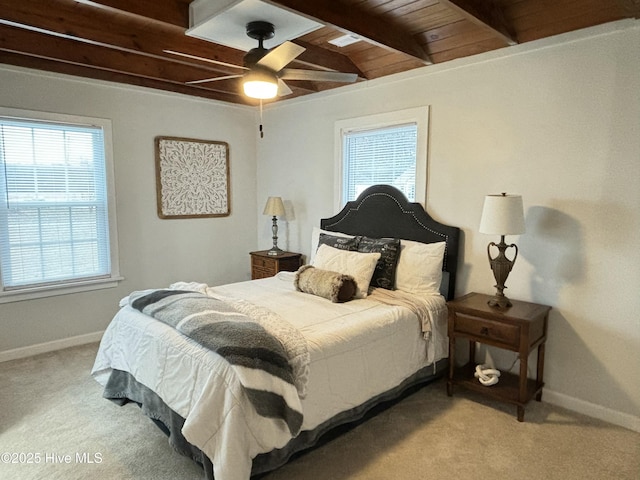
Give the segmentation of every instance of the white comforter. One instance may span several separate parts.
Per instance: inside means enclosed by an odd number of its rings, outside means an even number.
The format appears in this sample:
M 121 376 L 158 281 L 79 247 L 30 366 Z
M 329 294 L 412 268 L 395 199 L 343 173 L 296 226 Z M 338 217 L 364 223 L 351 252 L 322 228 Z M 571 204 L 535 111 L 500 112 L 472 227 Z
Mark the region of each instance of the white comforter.
M 370 398 L 394 387 L 421 368 L 444 357 L 447 348 L 445 302 L 441 296 L 410 300 L 403 298 L 393 305 L 393 292 L 384 291 L 377 301 L 377 294 L 342 304 L 334 304 L 323 298 L 295 291 L 292 274 L 283 272 L 272 278 L 209 288 L 200 284 L 176 284 L 176 288 L 191 287 L 208 293 L 240 298 L 269 309 L 298 328 L 307 340 L 310 356 L 310 370 L 307 394 L 302 403 L 304 418 L 302 430 L 310 430 L 340 412 L 358 406 Z M 252 459 L 259 454 L 284 446 L 291 438 L 287 428 L 282 424 L 257 415 L 229 365 L 218 355 L 201 347 L 175 330 L 125 305 L 109 325 L 102 340 L 92 374 L 104 386 L 112 368 L 127 371 L 162 398 L 167 405 L 186 420 L 182 432 L 185 438 L 200 449 L 212 460 L 215 478 L 219 480 L 247 480 L 250 476 Z

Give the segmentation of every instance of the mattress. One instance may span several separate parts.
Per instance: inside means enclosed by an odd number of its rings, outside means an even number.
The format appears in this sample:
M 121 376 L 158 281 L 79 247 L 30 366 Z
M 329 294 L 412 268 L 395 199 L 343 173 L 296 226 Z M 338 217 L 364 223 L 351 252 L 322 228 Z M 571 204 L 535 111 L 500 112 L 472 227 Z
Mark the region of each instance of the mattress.
M 377 396 L 394 388 L 417 372 L 447 356 L 446 309 L 444 298 L 439 295 L 413 299 L 403 298 L 393 301 L 394 292 L 385 291 L 345 303 L 333 303 L 323 298 L 295 291 L 293 284 L 294 273 L 282 272 L 275 277 L 215 287 L 198 284 L 175 284 L 175 288 L 191 287 L 213 296 L 240 298 L 271 311 L 296 327 L 307 341 L 310 361 L 306 396 L 302 399 L 303 419 L 302 432 L 311 431 L 342 412 L 351 410 Z M 203 451 L 212 460 L 215 477 L 220 480 L 245 480 L 249 478 L 252 459 L 258 455 L 284 446 L 292 439 L 287 430 L 264 422 L 243 397 L 242 388 L 224 360 L 216 354 L 201 347 L 172 328 L 124 305 L 106 330 L 93 369 L 93 376 L 105 386 L 113 369 L 130 373 L 137 381 L 157 394 L 169 408 L 186 420 L 181 432 L 188 441 Z

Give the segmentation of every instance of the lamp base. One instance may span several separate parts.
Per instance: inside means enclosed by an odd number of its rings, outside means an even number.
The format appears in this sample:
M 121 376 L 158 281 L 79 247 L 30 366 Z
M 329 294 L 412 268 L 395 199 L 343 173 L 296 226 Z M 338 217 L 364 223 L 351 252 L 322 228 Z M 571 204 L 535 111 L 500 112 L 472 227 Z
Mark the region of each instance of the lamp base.
M 502 294 L 496 294 L 487 301 L 488 305 L 494 308 L 501 309 L 506 309 L 512 306 L 512 304 L 508 298 Z
M 273 244 L 272 248 L 267 252 L 267 255 L 272 256 L 276 256 L 284 252 L 277 245 L 278 235 L 277 237 L 278 230 L 277 219 L 276 215 L 273 215 L 272 220 L 272 231 L 273 237 L 272 235 Z
M 518 255 L 518 248 L 515 244 L 507 245 L 504 241 L 504 235 L 502 235 L 500 243 L 496 244 L 492 241 L 487 247 L 487 253 L 490 265 L 497 283 L 495 286 L 497 290 L 496 293 L 488 302 L 491 307 L 499 309 L 505 309 L 512 306 L 510 300 L 505 296 L 503 292 L 506 288 L 505 283 Z M 513 247 L 515 250 L 515 254 L 512 260 L 508 259 L 505 254 L 506 249 Z M 491 256 L 491 247 L 497 247 L 499 252 L 497 256 L 493 258 Z

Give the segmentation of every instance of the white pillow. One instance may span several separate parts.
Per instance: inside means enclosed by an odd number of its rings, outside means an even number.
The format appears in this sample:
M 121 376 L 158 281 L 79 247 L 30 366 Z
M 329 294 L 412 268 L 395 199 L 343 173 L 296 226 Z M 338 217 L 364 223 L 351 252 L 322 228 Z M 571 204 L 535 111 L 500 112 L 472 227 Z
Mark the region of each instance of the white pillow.
M 442 279 L 442 268 L 446 242 L 428 243 L 430 244 L 406 240 L 401 240 L 401 247 L 400 254 L 396 271 L 396 289 L 409 293 L 423 295 L 432 295 L 440 293 L 440 287 Z
M 342 250 L 323 244 L 318 247 L 313 264 L 314 267 L 335 272 L 346 275 L 351 275 L 356 282 L 357 286 L 355 298 L 365 298 L 368 293 L 368 288 L 378 260 L 381 254 L 379 252 L 373 253 L 363 253 L 359 252 Z
M 354 238 L 354 236 L 341 233 L 342 232 L 336 232 L 323 230 L 317 227 L 313 227 L 312 231 L 311 242 L 311 247 L 309 259 L 309 264 L 313 264 L 314 259 L 319 243 L 319 238 L 321 233 L 332 235 L 337 237 L 350 238 Z

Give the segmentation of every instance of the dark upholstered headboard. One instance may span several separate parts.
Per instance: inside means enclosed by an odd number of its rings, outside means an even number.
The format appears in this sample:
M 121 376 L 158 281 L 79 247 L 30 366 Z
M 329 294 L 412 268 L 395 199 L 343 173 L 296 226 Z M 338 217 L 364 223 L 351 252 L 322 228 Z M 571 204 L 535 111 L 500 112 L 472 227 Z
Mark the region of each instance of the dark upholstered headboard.
M 388 237 L 417 241 L 425 243 L 446 242 L 445 254 L 443 264 L 443 280 L 440 291 L 448 300 L 454 298 L 460 232 L 459 228 L 442 224 L 432 219 L 419 203 L 410 203 L 401 191 L 389 185 L 378 185 L 367 188 L 355 201 L 348 202 L 342 210 L 333 217 L 321 219 L 321 229 L 353 235 L 364 235 L 377 238 Z

